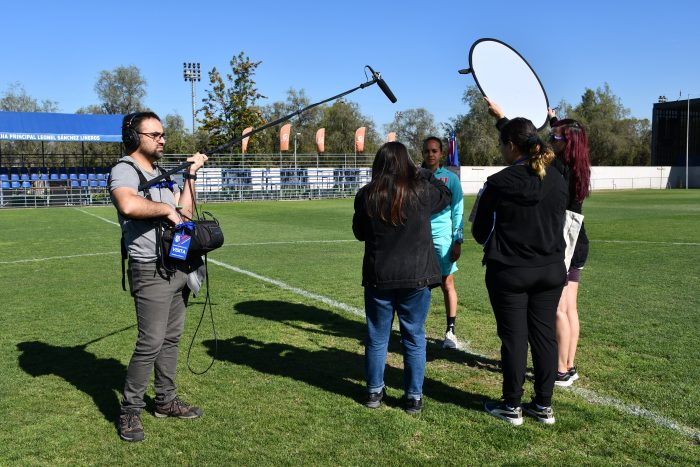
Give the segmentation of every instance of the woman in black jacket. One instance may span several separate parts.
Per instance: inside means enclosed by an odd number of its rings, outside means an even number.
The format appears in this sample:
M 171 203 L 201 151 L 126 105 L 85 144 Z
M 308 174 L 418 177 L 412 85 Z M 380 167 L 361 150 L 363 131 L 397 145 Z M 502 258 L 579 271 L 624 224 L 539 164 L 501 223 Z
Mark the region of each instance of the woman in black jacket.
M 499 147 L 508 167 L 488 178 L 477 204 L 471 231 L 476 241 L 484 245 L 485 280 L 497 324 L 498 334 L 502 342 L 501 351 L 503 375 L 503 402 L 489 402 L 484 407 L 490 414 L 516 425 L 522 425 L 522 411 L 544 423 L 551 424 L 555 421 L 551 404 L 557 364 L 557 345 L 555 329 L 557 306 L 565 280 L 563 223 L 568 197 L 568 188 L 562 175 L 555 169 L 548 167 L 554 157 L 552 151 L 541 141 L 533 124 L 525 118 L 505 119 L 497 105 L 489 101 L 489 111 L 499 119 Z M 527 359 L 528 341 L 531 345 L 535 379 L 535 396 L 532 402 L 521 406 Z
M 362 276 L 368 333 L 365 350 L 365 363 L 368 395 L 365 405 L 371 408 L 378 408 L 384 395 L 384 371 L 394 312 L 398 315 L 404 355 L 405 410 L 409 413 L 418 413 L 422 408 L 422 393 L 426 356 L 425 323 L 430 303 L 430 289 L 441 283 L 441 273 L 433 249 L 430 215 L 439 212 L 451 201 L 450 190 L 427 169 L 418 169 L 412 162 L 404 145 L 396 142 L 389 142 L 380 147 L 373 164 L 372 181 L 357 192 L 354 205 L 353 232 L 357 239 L 365 242 Z

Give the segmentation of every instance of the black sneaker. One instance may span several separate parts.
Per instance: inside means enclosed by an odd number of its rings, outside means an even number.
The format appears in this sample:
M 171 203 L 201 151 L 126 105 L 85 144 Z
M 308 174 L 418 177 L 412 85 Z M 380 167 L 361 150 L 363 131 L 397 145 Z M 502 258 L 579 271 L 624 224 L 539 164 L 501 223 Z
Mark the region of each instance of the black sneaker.
M 532 403 L 527 403 L 522 406 L 523 413 L 526 415 L 536 419 L 539 422 L 550 425 L 555 423 L 555 419 L 552 407 L 545 407 L 541 409 L 537 406 L 535 402 L 530 402 Z
M 575 366 L 568 369 L 568 373 L 570 376 L 572 381 L 575 381 L 579 379 L 579 374 L 578 374 Z
M 573 384 L 574 380 L 569 372 L 559 373 L 561 372 L 557 371 L 556 376 L 555 383 L 554 383 L 556 386 L 565 387 L 571 386 Z
M 407 398 L 405 401 L 404 408 L 405 412 L 409 414 L 417 414 L 421 413 L 423 404 L 422 397 L 421 399 Z
M 373 393 L 368 393 L 366 403 L 365 401 L 365 406 L 369 408 L 375 409 L 380 407 L 382 401 L 386 394 L 385 388 L 381 388 L 383 389 L 379 392 Z
M 202 408 L 191 406 L 177 397 L 165 404 L 160 405 L 156 404 L 154 415 L 159 418 L 171 417 L 175 417 L 183 419 L 191 419 L 201 417 L 203 413 Z
M 136 442 L 144 440 L 145 437 L 142 423 L 140 417 L 139 411 L 128 411 L 120 414 L 118 429 L 119 433 L 121 439 L 130 442 Z
M 513 408 L 502 402 L 487 402 L 484 406 L 486 411 L 491 415 L 506 421 L 516 426 L 519 426 L 523 424 L 522 411 L 521 407 Z

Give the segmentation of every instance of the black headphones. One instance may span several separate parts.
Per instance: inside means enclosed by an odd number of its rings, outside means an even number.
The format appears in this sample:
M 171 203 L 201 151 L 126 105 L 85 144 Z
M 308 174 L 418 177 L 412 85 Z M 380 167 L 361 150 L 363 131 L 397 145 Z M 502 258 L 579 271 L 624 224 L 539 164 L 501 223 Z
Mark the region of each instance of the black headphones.
M 123 120 L 122 131 L 122 141 L 124 145 L 126 153 L 129 154 L 133 153 L 140 146 L 140 137 L 137 131 L 134 127 L 134 120 L 138 120 L 137 123 L 141 120 L 142 112 L 136 112 L 126 115 Z

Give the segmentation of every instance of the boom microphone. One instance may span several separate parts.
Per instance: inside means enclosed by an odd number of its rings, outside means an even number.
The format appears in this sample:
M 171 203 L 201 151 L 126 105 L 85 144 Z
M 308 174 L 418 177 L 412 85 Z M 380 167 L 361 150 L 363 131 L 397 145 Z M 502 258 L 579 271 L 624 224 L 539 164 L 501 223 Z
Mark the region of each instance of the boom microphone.
M 381 78 L 381 74 L 379 72 L 375 72 L 368 64 L 367 66 L 372 74 L 374 79 L 377 83 L 383 92 L 392 103 L 396 103 L 397 99 L 388 86 L 385 81 Z

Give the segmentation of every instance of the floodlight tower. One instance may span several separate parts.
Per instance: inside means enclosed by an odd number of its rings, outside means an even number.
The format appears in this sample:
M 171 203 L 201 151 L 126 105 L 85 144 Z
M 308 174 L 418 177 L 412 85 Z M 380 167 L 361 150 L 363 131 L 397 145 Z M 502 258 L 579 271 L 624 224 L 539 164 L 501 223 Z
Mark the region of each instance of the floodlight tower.
M 201 81 L 201 72 L 200 63 L 183 62 L 183 77 L 185 81 L 191 81 L 192 97 L 192 133 L 194 136 L 195 130 L 196 113 L 195 106 L 195 81 Z

